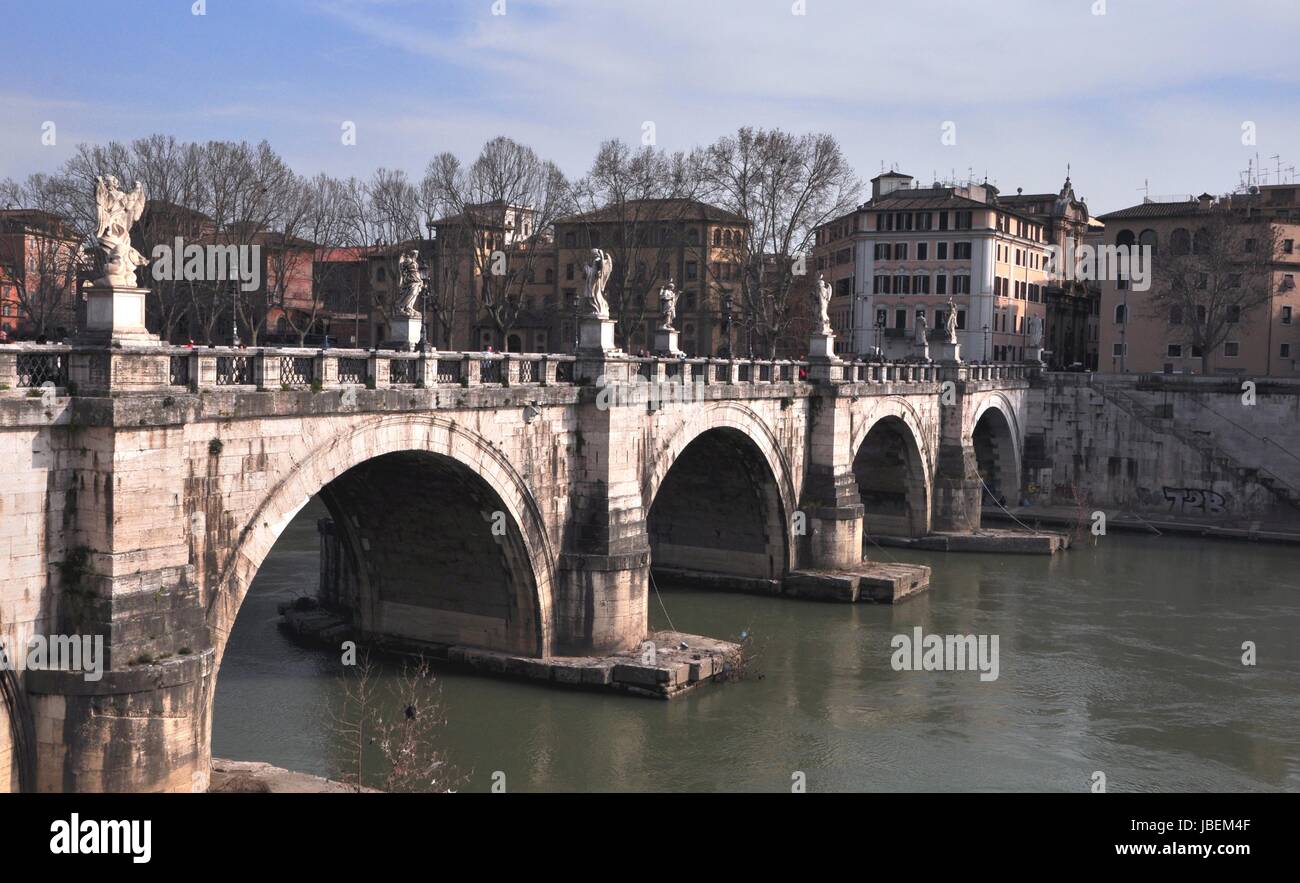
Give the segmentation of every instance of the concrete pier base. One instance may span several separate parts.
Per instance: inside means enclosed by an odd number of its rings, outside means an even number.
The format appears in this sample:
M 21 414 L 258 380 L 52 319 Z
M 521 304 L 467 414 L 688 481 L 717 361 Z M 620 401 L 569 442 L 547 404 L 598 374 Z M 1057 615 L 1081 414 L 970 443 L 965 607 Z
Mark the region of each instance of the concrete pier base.
M 855 602 L 896 603 L 929 588 L 931 568 L 923 565 L 862 561 L 849 569 L 801 569 L 792 571 L 782 580 L 761 580 L 710 573 L 656 567 L 653 572 L 660 586 L 685 586 L 701 590 L 730 591 L 760 595 L 776 595 L 801 599 Z
M 863 561 L 860 566 L 850 571 L 797 570 L 790 573 L 783 582 L 783 594 L 799 598 L 857 603 L 898 603 L 929 588 L 931 568 L 923 565 Z
M 492 676 L 531 680 L 554 685 L 607 690 L 660 699 L 675 698 L 707 682 L 735 679 L 743 669 L 743 651 L 741 645 L 728 641 L 671 631 L 652 632 L 636 649 L 599 656 L 554 656 L 542 659 L 462 646 L 358 636 L 343 618 L 324 609 L 296 610 L 287 604 L 282 610 L 281 628 L 302 642 L 337 649 L 342 640 L 357 640 L 378 652 L 399 655 L 421 655 L 432 663 L 457 667 Z
M 973 532 L 934 532 L 922 537 L 870 536 L 869 540 L 880 546 L 890 546 L 933 551 L 1051 555 L 1070 548 L 1070 538 L 1068 534 L 1052 532 L 1027 532 L 1022 529 L 1014 530 L 1008 529 L 982 528 Z

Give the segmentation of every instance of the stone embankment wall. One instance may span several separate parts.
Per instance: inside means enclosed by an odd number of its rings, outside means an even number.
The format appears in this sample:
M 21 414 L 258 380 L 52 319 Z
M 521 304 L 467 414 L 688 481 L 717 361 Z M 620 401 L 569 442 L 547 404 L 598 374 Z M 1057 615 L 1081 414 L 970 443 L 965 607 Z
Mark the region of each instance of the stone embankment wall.
M 1255 380 L 1252 405 L 1240 379 L 1126 375 L 1049 374 L 1029 392 L 1023 495 L 1030 504 L 1113 509 L 1180 519 L 1201 519 L 1224 525 L 1258 522 L 1300 522 L 1300 382 Z

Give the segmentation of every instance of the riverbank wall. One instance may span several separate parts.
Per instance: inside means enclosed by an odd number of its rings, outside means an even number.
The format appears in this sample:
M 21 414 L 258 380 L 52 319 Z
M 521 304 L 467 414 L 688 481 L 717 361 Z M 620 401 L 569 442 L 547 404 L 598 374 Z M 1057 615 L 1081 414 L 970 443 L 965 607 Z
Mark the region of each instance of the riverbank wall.
M 1029 393 L 1021 505 L 1076 508 L 1086 518 L 1095 510 L 1119 510 L 1139 517 L 1188 519 L 1227 529 L 1300 525 L 1300 381 L 1156 375 L 1045 374 Z

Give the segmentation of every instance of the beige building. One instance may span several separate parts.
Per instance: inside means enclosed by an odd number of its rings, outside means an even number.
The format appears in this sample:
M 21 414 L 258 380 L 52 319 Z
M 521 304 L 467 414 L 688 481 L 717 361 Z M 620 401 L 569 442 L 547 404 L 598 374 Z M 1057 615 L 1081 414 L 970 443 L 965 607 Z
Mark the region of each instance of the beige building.
M 1208 194 L 1176 202 L 1149 201 L 1101 216 L 1105 224 L 1104 244 L 1114 246 L 1149 245 L 1157 255 L 1165 248 L 1195 254 L 1199 248 L 1198 232 L 1210 212 L 1229 212 L 1238 219 L 1267 217 L 1279 240 L 1270 271 L 1272 289 L 1267 303 L 1244 310 L 1230 319 L 1229 336 L 1208 353 L 1208 373 L 1260 376 L 1296 376 L 1300 348 L 1300 302 L 1295 283 L 1300 274 L 1300 184 L 1263 186 L 1217 199 Z M 1192 320 L 1171 304 L 1154 305 L 1149 292 L 1137 291 L 1124 279 L 1102 281 L 1100 370 L 1121 373 L 1204 373 L 1203 353 L 1191 342 Z M 1152 281 L 1153 289 L 1161 284 L 1158 271 Z
M 914 355 L 917 323 L 922 315 L 933 340 L 944 326 L 950 298 L 955 306 L 962 358 L 968 361 L 1017 361 L 1025 357 L 1029 316 L 1045 319 L 1049 237 L 1044 221 L 999 201 L 997 188 L 987 184 L 913 186 L 912 176 L 890 171 L 872 179 L 872 198 L 855 212 L 824 226 L 817 236 L 816 263 L 833 287 L 832 320 L 839 333 L 851 339 L 851 347 L 836 346 L 841 353 L 869 353 L 878 349 L 891 359 Z

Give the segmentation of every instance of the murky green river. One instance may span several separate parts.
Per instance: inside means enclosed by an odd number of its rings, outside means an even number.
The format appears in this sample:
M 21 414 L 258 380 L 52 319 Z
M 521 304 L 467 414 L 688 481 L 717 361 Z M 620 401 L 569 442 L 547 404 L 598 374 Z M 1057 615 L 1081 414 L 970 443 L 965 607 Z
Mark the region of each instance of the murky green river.
M 504 772 L 508 790 L 789 790 L 795 772 L 805 774 L 808 790 L 1088 790 L 1094 771 L 1104 771 L 1109 791 L 1300 790 L 1300 552 L 1284 546 L 1119 534 L 1053 558 L 879 551 L 877 557 L 932 565 L 932 590 L 897 607 L 840 605 L 679 590 L 662 592 L 667 614 L 681 631 L 716 636 L 753 635 L 756 675 L 743 682 L 705 688 L 671 702 L 561 690 L 440 670 L 447 721 L 441 743 L 456 766 L 470 773 L 468 790 L 488 790 L 495 771 Z M 314 589 L 319 574 L 315 520 L 325 512 L 313 501 L 290 526 L 269 555 L 240 613 L 219 676 L 213 731 L 213 755 L 268 763 L 326 776 L 338 775 L 341 752 L 330 733 L 328 710 L 340 692 L 338 656 L 299 647 L 276 630 L 276 603 Z M 894 672 L 890 639 L 917 626 L 927 633 L 999 635 L 999 679 L 982 683 L 977 672 Z M 1242 665 L 1243 641 L 1257 647 L 1258 665 Z M 666 627 L 665 614 L 652 596 L 653 624 Z

